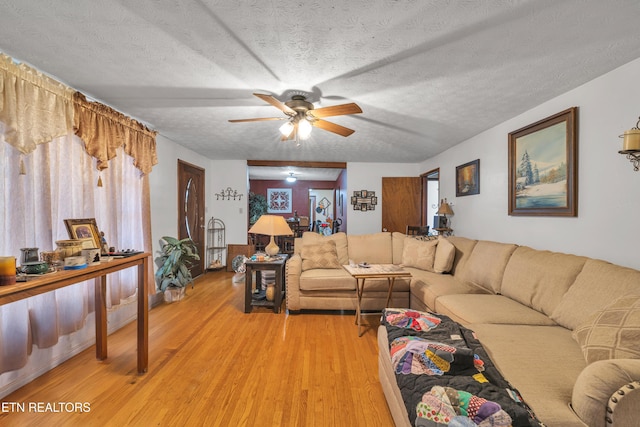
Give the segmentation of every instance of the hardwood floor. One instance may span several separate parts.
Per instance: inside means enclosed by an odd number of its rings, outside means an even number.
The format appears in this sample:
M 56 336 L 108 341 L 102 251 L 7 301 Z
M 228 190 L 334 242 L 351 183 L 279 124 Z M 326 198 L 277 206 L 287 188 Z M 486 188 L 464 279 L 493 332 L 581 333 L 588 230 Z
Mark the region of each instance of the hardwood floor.
M 276 314 L 266 308 L 255 308 L 251 314 L 243 313 L 243 283 L 232 284 L 233 273 L 221 271 L 207 274 L 198 280 L 194 289 L 188 288 L 186 298 L 178 303 L 161 305 L 151 310 L 149 317 L 149 372 L 140 376 L 136 374 L 135 322 L 110 335 L 108 340 L 109 358 L 101 362 L 95 359 L 95 351 L 92 347 L 4 398 L 0 421 L 2 426 L 259 426 L 394 426 L 378 378 L 376 328 L 369 328 L 359 339 L 353 314 L 326 313 Z M 376 316 L 368 316 L 367 321 L 377 323 Z M 24 405 L 8 411 L 7 405 Z M 82 411 L 69 411 L 77 404 Z

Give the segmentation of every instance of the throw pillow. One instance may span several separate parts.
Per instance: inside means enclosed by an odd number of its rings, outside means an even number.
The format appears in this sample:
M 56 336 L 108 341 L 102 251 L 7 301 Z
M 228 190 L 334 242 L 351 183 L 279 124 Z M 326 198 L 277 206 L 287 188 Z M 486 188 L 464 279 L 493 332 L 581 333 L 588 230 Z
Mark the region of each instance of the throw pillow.
M 321 243 L 312 245 L 304 245 L 301 252 L 302 264 L 302 270 L 304 271 L 312 269 L 333 269 L 342 267 L 338 260 L 335 240 L 326 240 Z
M 581 346 L 585 359 L 588 364 L 599 360 L 628 358 L 635 359 L 640 359 L 640 295 L 628 295 L 618 299 L 603 309 L 597 312 L 587 321 L 573 330 L 573 337 Z
M 423 241 L 410 237 L 406 237 L 405 240 L 403 249 L 402 264 L 407 267 L 413 267 L 427 271 L 434 271 L 434 262 L 438 240 Z
M 302 238 L 302 245 L 308 245 L 319 244 L 330 239 L 335 242 L 339 261 L 341 265 L 345 265 L 349 263 L 348 249 L 347 244 L 347 235 L 343 232 L 339 232 L 328 236 L 324 236 L 314 232 L 304 232 Z
M 445 238 L 440 238 L 437 245 L 435 254 L 434 263 L 434 271 L 439 274 L 446 273 L 450 272 L 453 266 L 454 261 L 455 257 L 455 246 Z

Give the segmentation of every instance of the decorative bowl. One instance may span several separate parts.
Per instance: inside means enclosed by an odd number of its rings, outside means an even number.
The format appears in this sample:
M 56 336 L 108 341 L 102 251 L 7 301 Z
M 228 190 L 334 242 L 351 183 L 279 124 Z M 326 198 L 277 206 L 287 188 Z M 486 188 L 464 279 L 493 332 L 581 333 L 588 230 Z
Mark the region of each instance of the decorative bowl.
M 29 262 L 21 264 L 21 271 L 26 274 L 41 274 L 45 273 L 49 270 L 49 266 L 46 262 L 38 261 L 32 261 L 34 262 Z

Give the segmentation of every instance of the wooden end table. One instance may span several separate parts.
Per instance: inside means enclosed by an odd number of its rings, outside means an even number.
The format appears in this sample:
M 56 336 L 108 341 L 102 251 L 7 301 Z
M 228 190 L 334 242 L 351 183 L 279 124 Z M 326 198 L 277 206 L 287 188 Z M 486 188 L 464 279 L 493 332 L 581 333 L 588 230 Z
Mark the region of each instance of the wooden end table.
M 285 273 L 285 266 L 288 255 L 284 254 L 278 254 L 279 259 L 270 261 L 253 261 L 249 260 L 245 262 L 246 269 L 245 276 L 245 297 L 244 312 L 249 314 L 252 310 L 252 306 L 272 307 L 274 313 L 279 313 L 285 293 L 285 285 L 284 281 Z M 261 271 L 275 271 L 275 290 L 274 301 L 260 300 L 255 300 L 252 298 L 254 289 L 252 273 L 256 271 L 256 289 L 261 283 Z
M 394 264 L 372 264 L 366 267 L 346 265 L 342 266 L 356 279 L 357 284 L 356 288 L 357 296 L 356 323 L 358 326 L 358 337 L 362 336 L 361 328 L 362 322 L 361 302 L 364 291 L 366 279 L 387 278 L 388 290 L 385 307 L 388 307 L 392 296 L 395 279 L 399 277 L 411 277 L 411 273 L 399 266 Z M 378 313 L 365 313 L 368 314 L 380 314 Z

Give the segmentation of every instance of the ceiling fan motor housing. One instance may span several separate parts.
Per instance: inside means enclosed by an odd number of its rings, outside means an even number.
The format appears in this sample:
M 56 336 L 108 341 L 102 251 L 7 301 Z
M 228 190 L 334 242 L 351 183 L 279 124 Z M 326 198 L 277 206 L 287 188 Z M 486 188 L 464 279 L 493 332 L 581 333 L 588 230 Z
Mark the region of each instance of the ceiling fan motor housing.
M 305 97 L 301 95 L 294 95 L 291 100 L 284 103 L 286 105 L 297 112 L 297 116 L 301 118 L 306 116 L 308 119 L 307 112 L 314 109 L 313 104 L 307 101 Z

